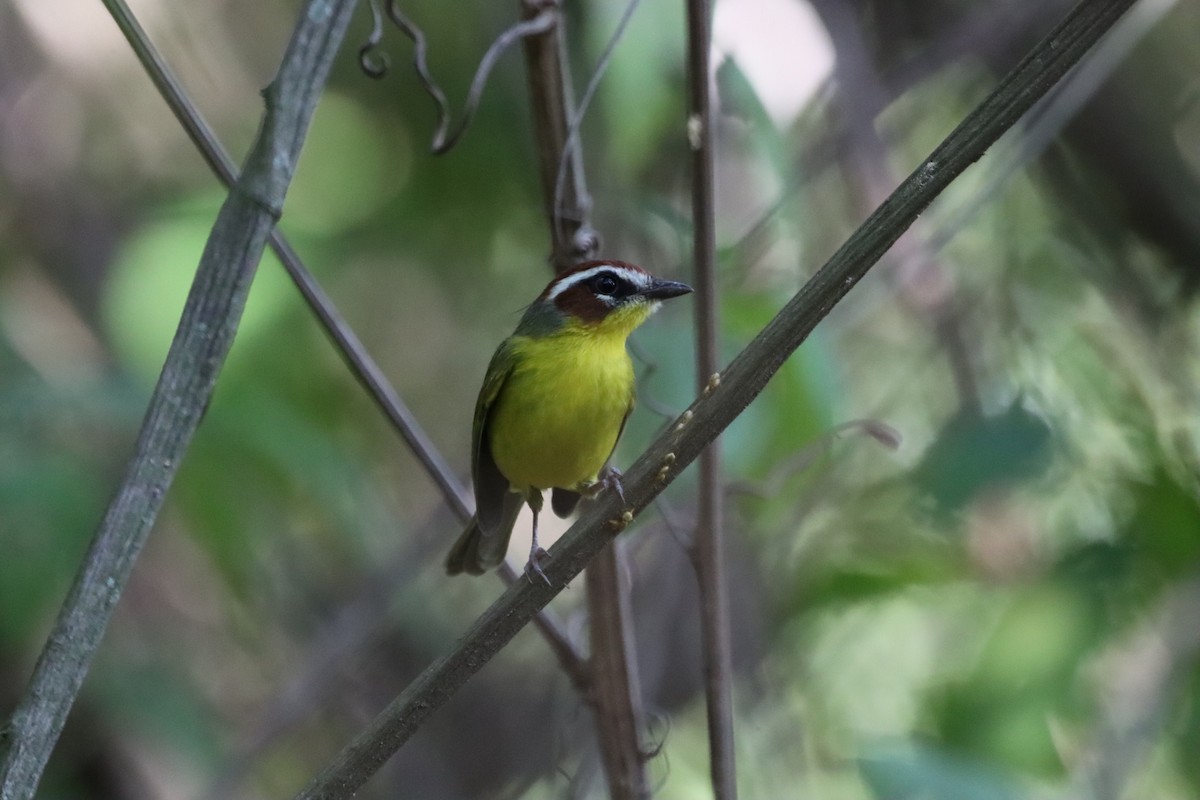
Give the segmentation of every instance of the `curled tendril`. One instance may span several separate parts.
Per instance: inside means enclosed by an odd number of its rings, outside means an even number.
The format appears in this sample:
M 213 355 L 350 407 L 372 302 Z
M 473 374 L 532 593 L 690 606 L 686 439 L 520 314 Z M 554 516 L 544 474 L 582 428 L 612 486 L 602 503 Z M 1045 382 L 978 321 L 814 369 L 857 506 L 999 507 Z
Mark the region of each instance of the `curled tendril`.
M 427 42 L 424 32 L 407 17 L 396 0 L 388 0 L 387 17 L 414 43 L 413 65 L 421 85 L 436 105 L 436 121 L 430 147 L 434 154 L 441 155 L 452 149 L 468 128 L 479 105 L 490 74 L 499 58 L 518 40 L 550 30 L 558 21 L 558 3 L 548 1 L 536 16 L 513 24 L 495 39 L 482 58 L 472 81 L 458 126 L 450 133 L 450 109 L 445 94 L 432 76 L 427 63 Z M 379 78 L 385 74 L 389 65 L 385 54 L 374 54 L 382 38 L 382 19 L 378 7 L 372 1 L 373 31 L 359 52 L 360 66 L 370 77 Z
M 432 148 L 436 152 L 436 145 L 444 136 L 449 124 L 449 106 L 445 95 L 429 71 L 427 60 L 427 42 L 423 31 L 404 14 L 395 0 L 388 0 L 388 16 L 397 27 L 414 42 L 413 65 L 422 86 L 435 102 L 437 119 Z
M 520 39 L 549 31 L 558 21 L 557 6 L 548 5 L 534 17 L 514 24 L 504 31 L 491 45 L 480 62 L 472 82 L 464 108 L 462 118 L 456 131 L 445 137 L 445 126 L 438 132 L 443 135 L 441 139 L 436 135 L 431 145 L 432 153 L 443 154 L 453 147 L 468 127 L 478 106 L 491 71 L 495 64 L 511 45 Z
M 358 52 L 360 68 L 371 78 L 380 79 L 385 76 L 390 66 L 390 60 L 385 52 L 375 52 L 381 43 L 383 33 L 381 12 L 375 0 L 371 0 L 369 6 L 372 16 L 372 30 L 366 42 L 360 47 Z

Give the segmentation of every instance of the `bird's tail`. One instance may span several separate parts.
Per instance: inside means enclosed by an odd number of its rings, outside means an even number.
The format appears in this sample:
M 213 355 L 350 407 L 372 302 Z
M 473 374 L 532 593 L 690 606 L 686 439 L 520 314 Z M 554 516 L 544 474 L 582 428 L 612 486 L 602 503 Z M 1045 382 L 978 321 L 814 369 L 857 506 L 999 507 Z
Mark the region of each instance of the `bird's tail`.
M 500 564 L 505 558 L 514 525 L 525 500 L 519 494 L 511 493 L 505 499 L 500 522 L 496 529 L 490 533 L 482 531 L 476 515 L 472 517 L 466 528 L 453 545 L 445 561 L 446 572 L 450 575 L 464 574 L 481 575 Z

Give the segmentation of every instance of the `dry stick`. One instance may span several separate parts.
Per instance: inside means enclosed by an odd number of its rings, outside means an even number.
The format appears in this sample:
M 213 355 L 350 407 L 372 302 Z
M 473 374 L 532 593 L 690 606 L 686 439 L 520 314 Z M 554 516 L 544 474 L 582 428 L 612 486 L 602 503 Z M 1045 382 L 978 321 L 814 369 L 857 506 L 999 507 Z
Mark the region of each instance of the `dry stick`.
M 578 159 L 581 153 L 576 137 L 595 93 L 610 63 L 617 46 L 624 37 L 627 27 L 642 0 L 629 0 L 615 29 L 594 67 L 582 96 L 569 121 L 566 137 L 556 170 L 552 205 L 553 213 L 552 235 L 556 246 L 561 248 L 568 238 L 572 240 L 571 247 L 582 257 L 584 247 L 589 251 L 599 247 L 599 238 L 595 231 L 583 225 L 586 220 L 577 220 L 578 227 L 569 238 L 561 225 L 564 205 L 564 193 L 568 176 L 574 178 L 575 169 L 568 169 L 567 158 Z M 582 179 L 582 170 L 578 173 Z
M 650 796 L 650 785 L 639 733 L 644 729 L 640 684 L 637 675 L 629 594 L 621 588 L 619 554 L 615 544 L 602 552 L 587 570 L 586 590 L 592 659 L 590 666 L 591 691 L 588 696 L 593 710 L 600 753 L 611 797 L 615 800 L 633 800 Z M 564 18 L 557 10 L 558 22 L 546 32 L 524 39 L 543 198 L 552 241 L 552 260 L 556 273 L 568 269 L 590 254 L 598 242 L 590 225 L 590 200 L 587 191 L 565 52 Z M 545 2 L 521 0 L 522 16 L 548 13 Z
M 457 128 L 453 132 L 449 132 L 450 110 L 444 93 L 433 78 L 427 63 L 427 46 L 424 32 L 401 11 L 397 0 L 390 0 L 388 7 L 388 15 L 396 26 L 413 41 L 414 49 L 413 63 L 419 82 L 434 101 L 437 111 L 437 119 L 429 150 L 436 155 L 442 155 L 452 150 L 468 128 L 480 104 L 492 69 L 514 41 L 547 31 L 555 25 L 559 17 L 557 11 L 549 7 L 510 26 L 493 41 L 480 61 L 470 87 Z M 382 69 L 371 63 L 368 57 L 370 49 L 377 45 L 382 35 L 378 13 L 372 5 L 375 25 L 366 45 L 360 51 L 360 63 L 369 76 L 379 78 L 384 74 Z
M 591 653 L 590 667 L 591 689 L 589 697 L 595 720 L 600 755 L 611 800 L 637 800 L 650 797 L 651 792 L 641 734 L 645 727 L 645 716 L 636 659 L 636 648 L 628 582 L 623 580 L 622 553 L 614 540 L 588 564 L 585 585 Z
M 720 800 L 736 800 L 737 791 L 732 699 L 733 674 L 728 609 L 728 593 L 723 554 L 722 495 L 718 442 L 714 441 L 699 454 L 700 470 L 696 529 L 691 554 L 698 581 L 711 778 L 714 797 Z M 709 55 L 711 51 L 711 6 L 709 0 L 686 0 L 689 92 L 687 133 L 691 150 L 694 275 L 696 284 L 695 316 L 697 343 L 697 376 L 700 395 L 715 391 L 718 386 L 718 287 L 715 250 L 714 114 L 712 110 Z
M 620 562 L 615 540 L 588 564 L 585 577 L 588 602 L 588 622 L 592 647 L 591 666 L 593 685 L 591 700 L 596 720 L 599 751 L 612 800 L 650 798 L 651 790 L 641 743 L 645 717 L 640 682 L 636 666 L 636 647 L 633 632 L 629 574 Z
M 38 661 L 30 682 L 5 732 L 5 750 L 0 768 L 0 799 L 23 800 L 33 796 L 43 770 L 143 544 L 213 392 L 217 376 L 232 343 L 250 284 L 269 234 L 279 216 L 311 116 L 355 5 L 354 0 L 309 0 L 293 34 L 275 80 L 265 89 L 266 114 L 242 175 L 224 203 L 205 248 L 176 333 L 148 407 L 124 480 L 98 529 Z
M 558 20 L 548 31 L 524 39 L 525 56 L 539 163 L 539 173 L 546 216 L 551 222 L 552 246 L 551 263 L 556 274 L 567 270 L 594 253 L 599 243 L 589 224 L 591 201 L 584 179 L 581 149 L 576 145 L 567 150 L 572 101 L 561 10 L 555 10 Z M 551 5 L 543 0 L 520 0 L 521 16 L 528 19 L 547 12 Z M 565 161 L 565 178 L 560 207 L 556 207 L 556 185 L 561 161 Z
M 278 229 L 272 229 L 269 242 L 288 274 L 355 377 L 399 433 L 436 485 L 459 520 L 465 523 L 472 513 L 468 493 L 426 433 L 286 238 Z M 210 168 L 227 188 L 234 185 L 238 175 L 234 163 L 123 0 L 104 0 L 105 4 L 152 81 Z M 535 624 L 575 687 L 582 692 L 587 690 L 586 665 L 559 622 L 547 612 L 538 615 Z M 508 584 L 518 576 L 505 564 L 498 574 Z
M 612 493 L 604 493 L 552 549 L 544 566 L 550 584 L 519 581 L 507 590 L 472 626 L 450 652 L 435 661 L 386 708 L 297 797 L 303 800 L 344 798 L 352 795 L 417 729 L 585 567 L 663 488 L 742 412 L 816 326 L 950 182 L 975 161 L 1072 67 L 1135 0 L 1083 0 L 1001 83 L 885 201 L 723 372 L 719 387 L 699 397 L 669 430 L 657 439 L 624 476 L 625 505 Z

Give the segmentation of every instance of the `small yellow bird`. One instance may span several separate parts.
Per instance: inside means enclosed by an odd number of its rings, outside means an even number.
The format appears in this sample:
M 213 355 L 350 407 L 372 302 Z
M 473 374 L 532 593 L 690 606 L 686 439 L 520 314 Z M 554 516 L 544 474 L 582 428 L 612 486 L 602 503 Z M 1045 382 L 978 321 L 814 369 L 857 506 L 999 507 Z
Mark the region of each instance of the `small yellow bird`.
M 445 564 L 448 574 L 480 574 L 502 563 L 520 508 L 527 502 L 533 513 L 533 534 L 527 573 L 546 578 L 538 562 L 546 553 L 537 544 L 537 518 L 543 503 L 542 490 L 552 489 L 552 508 L 561 518 L 570 515 L 582 495 L 592 496 L 609 485 L 620 491 L 619 473 L 606 467 L 634 404 L 634 370 L 626 349 L 626 338 L 658 308 L 660 301 L 692 292 L 687 284 L 657 278 L 636 265 L 621 261 L 588 261 L 552 280 L 525 312 L 514 333 L 500 344 L 489 364 L 475 409 L 472 443 L 472 471 L 477 512 L 450 551 Z

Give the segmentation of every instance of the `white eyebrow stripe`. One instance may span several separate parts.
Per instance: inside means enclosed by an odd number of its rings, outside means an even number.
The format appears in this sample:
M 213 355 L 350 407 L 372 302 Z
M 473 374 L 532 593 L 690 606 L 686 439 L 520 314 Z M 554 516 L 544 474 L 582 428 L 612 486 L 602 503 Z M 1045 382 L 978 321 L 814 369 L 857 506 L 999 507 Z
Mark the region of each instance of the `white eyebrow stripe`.
M 647 273 L 634 271 L 623 267 L 619 267 L 611 264 L 603 264 L 574 274 L 556 283 L 547 296 L 547 300 L 552 300 L 574 285 L 587 280 L 603 272 L 610 272 L 644 289 L 649 287 L 651 279 Z

